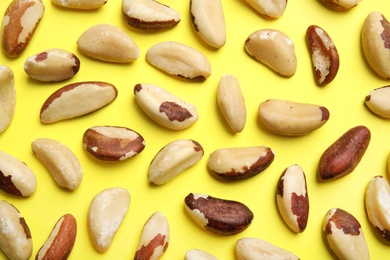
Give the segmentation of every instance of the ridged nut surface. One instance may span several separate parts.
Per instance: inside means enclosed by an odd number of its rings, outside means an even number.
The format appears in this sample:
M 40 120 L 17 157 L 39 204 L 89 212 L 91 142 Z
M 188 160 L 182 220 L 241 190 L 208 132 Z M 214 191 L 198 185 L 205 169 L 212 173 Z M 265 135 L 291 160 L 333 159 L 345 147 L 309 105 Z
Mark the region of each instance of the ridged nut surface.
M 14 83 L 14 74 L 11 68 L 7 66 L 0 65 L 0 134 L 6 130 L 10 125 L 14 116 L 15 112 L 16 104 L 16 91 Z

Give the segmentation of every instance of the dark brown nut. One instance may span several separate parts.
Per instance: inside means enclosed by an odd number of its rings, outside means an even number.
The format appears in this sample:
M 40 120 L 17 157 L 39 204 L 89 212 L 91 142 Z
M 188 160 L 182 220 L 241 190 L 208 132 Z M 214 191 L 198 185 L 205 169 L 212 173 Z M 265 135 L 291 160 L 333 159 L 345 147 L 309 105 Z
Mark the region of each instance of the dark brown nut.
M 373 113 L 385 118 L 390 118 L 390 106 L 388 100 L 390 100 L 390 85 L 388 85 L 383 87 L 372 90 L 365 98 L 365 103 L 366 105 Z
M 246 2 L 256 10 L 260 14 L 273 19 L 279 18 L 284 12 L 286 8 L 288 0 L 246 0 Z
M 358 5 L 362 0 L 322 0 L 323 3 L 332 9 L 338 11 L 345 11 L 349 10 L 354 7 Z
M 323 221 L 323 227 L 322 229 L 326 240 L 330 248 L 335 254 L 339 259 L 359 259 L 366 260 L 370 259 L 369 251 L 363 231 L 359 222 L 353 215 L 346 211 L 342 209 L 338 208 L 331 208 L 327 213 Z
M 271 148 L 264 146 L 254 146 L 252 147 L 224 148 L 216 150 L 210 154 L 207 165 L 208 169 L 218 178 L 229 181 L 246 179 L 254 176 L 265 170 L 273 162 L 275 155 Z
M 170 29 L 177 25 L 181 20 L 181 16 L 179 12 L 157 1 L 153 0 L 122 0 L 122 10 L 123 16 L 126 22 L 131 26 L 137 29 L 148 31 L 158 31 Z
M 2 93 L 0 96 L 0 134 L 8 128 L 11 123 L 15 113 L 16 103 L 16 90 L 14 84 L 14 74 L 11 68 L 7 67 L 9 66 L 0 65 L 0 93 Z
M 253 219 L 253 212 L 243 203 L 236 201 L 223 199 L 197 193 L 191 193 L 185 197 L 185 208 L 194 221 L 203 228 L 208 231 L 216 234 L 225 236 L 238 234 L 248 228 Z
M 60 6 L 67 8 L 80 9 L 84 10 L 95 9 L 102 7 L 105 3 L 106 5 L 107 0 L 52 0 L 53 3 Z
M 67 259 L 71 253 L 76 239 L 77 229 L 77 222 L 75 218 L 72 214 L 66 214 L 60 218 L 55 225 L 46 241 L 37 253 L 35 260 L 63 259 Z
M 330 37 L 325 30 L 316 25 L 312 25 L 307 28 L 306 35 L 306 39 L 311 57 L 315 80 L 319 86 L 323 86 L 328 84 L 333 81 L 337 74 L 339 67 L 339 57 L 337 49 L 333 41 Z
M 368 147 L 371 137 L 371 132 L 366 126 L 357 126 L 350 129 L 335 141 L 332 145 L 328 147 L 322 155 L 319 161 L 318 172 L 320 179 L 325 180 L 331 180 L 340 178 L 352 172 L 361 160 Z
M 83 145 L 86 150 L 97 159 L 105 161 L 120 161 L 128 159 L 142 152 L 145 147 L 145 141 L 143 137 L 135 131 L 125 127 L 113 126 L 95 126 L 86 130 L 83 136 Z

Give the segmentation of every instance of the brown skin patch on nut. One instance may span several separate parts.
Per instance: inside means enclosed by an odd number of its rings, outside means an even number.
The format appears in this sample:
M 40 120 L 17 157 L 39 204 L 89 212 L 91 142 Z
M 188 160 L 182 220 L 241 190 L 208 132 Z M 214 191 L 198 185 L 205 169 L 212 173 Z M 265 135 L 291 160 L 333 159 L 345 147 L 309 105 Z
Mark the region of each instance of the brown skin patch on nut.
M 324 107 L 320 107 L 320 109 L 322 112 L 322 116 L 321 121 L 327 121 L 329 119 L 330 115 L 329 111 L 328 109 Z
M 281 175 L 280 179 L 279 179 L 276 191 L 276 194 L 280 196 L 282 198 L 283 198 L 284 190 L 284 181 L 283 179 L 287 170 L 286 168 Z
M 380 229 L 382 228 L 376 227 L 375 227 L 378 231 L 381 236 L 388 241 L 390 241 L 390 230 Z
M 357 237 L 360 233 L 360 229 L 361 227 L 359 223 L 352 215 L 345 211 L 341 209 L 336 209 L 336 210 L 333 215 L 328 221 L 327 225 L 326 226 L 326 230 L 328 234 L 332 234 L 332 228 L 331 223 L 334 223 L 338 229 L 342 230 L 344 234 L 352 235 Z
M 384 43 L 384 45 L 386 49 L 390 49 L 390 24 L 388 20 L 382 15 L 382 18 L 381 23 L 384 30 L 383 31 L 381 35 L 382 39 Z
M 201 150 L 203 156 L 204 152 L 203 148 L 197 141 L 191 140 L 194 145 L 194 151 L 196 152 L 200 152 Z
M 42 61 L 47 59 L 48 55 L 47 52 L 43 52 L 38 54 L 37 54 L 35 58 L 35 61 L 38 62 Z
M 20 219 L 19 217 L 19 222 L 21 226 L 22 226 L 27 239 L 28 239 L 32 238 L 30 230 L 24 218 L 22 216 Z
M 193 116 L 187 109 L 182 107 L 176 103 L 165 101 L 167 102 L 163 102 L 160 106 L 159 111 L 166 114 L 170 121 L 177 121 L 182 122 L 189 118 L 191 118 Z
M 159 233 L 150 241 L 150 243 L 145 246 L 142 246 L 136 253 L 134 259 L 135 260 L 151 259 L 155 249 L 156 248 L 159 246 L 163 246 L 164 245 L 164 241 L 166 237 L 166 236 Z M 168 243 L 166 243 L 164 247 L 163 252 L 165 252 L 168 246 Z
M 297 220 L 299 228 L 300 232 L 301 231 L 305 230 L 308 220 L 308 215 L 309 207 L 308 200 L 307 196 L 299 195 L 295 194 L 297 193 L 292 193 L 291 197 L 291 201 L 292 205 L 291 204 L 291 209 L 294 215 L 297 216 Z
M 0 189 L 10 194 L 17 196 L 23 196 L 22 194 L 17 188 L 12 181 L 12 175 L 5 176 L 3 172 L 1 170 L 0 172 Z
M 136 92 L 140 92 L 142 89 L 142 85 L 140 84 L 136 84 L 134 88 L 134 95 Z
M 153 21 L 147 22 L 137 18 L 131 18 L 124 14 L 123 16 L 127 24 L 137 29 L 149 31 L 156 31 L 167 30 L 173 28 L 178 22 L 172 19 L 173 20 L 161 21 Z
M 73 70 L 75 75 L 79 70 L 80 68 L 80 62 L 79 58 L 75 55 L 73 53 L 72 58 L 73 59 L 75 63 L 73 67 L 72 68 Z

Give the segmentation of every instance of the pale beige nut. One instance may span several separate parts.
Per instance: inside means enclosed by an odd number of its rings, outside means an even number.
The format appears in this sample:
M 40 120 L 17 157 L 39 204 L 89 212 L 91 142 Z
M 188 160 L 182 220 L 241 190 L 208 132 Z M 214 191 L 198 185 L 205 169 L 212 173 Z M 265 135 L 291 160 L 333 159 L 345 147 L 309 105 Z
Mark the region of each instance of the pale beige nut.
M 281 259 L 290 260 L 297 260 L 299 259 L 296 255 L 289 251 L 285 249 L 279 247 L 267 241 L 258 238 L 250 237 L 239 238 L 236 242 L 235 249 L 236 256 L 238 260 L 259 259 L 264 259 L 277 260 Z
M 61 6 L 66 8 L 79 9 L 85 10 L 96 9 L 101 7 L 106 4 L 107 0 L 52 0 L 52 3 L 57 4 L 55 5 Z
M 368 108 L 375 114 L 385 118 L 390 118 L 390 102 L 389 104 L 390 97 L 390 85 L 389 85 L 374 89 L 365 97 L 365 103 Z
M 148 171 L 148 178 L 149 182 L 157 185 L 161 185 L 167 183 L 178 175 L 194 165 L 201 160 L 204 154 L 203 147 L 197 142 L 193 140 L 187 139 L 178 139 L 170 142 L 161 149 L 155 156 L 149 166 Z
M 56 140 L 48 138 L 39 138 L 34 140 L 31 144 L 32 150 L 36 156 L 44 165 L 48 170 L 56 182 L 60 187 L 65 188 L 71 190 L 76 190 L 80 185 L 82 181 L 83 175 L 82 168 L 80 162 L 77 157 L 72 151 L 71 149 L 64 144 Z
M 7 67 L 9 66 L 0 65 L 0 134 L 4 132 L 8 128 L 11 123 L 15 113 L 16 103 L 16 90 L 14 84 L 14 74 L 11 68 Z
M 256 175 L 268 168 L 274 160 L 275 154 L 271 148 L 264 146 L 251 146 L 247 147 L 221 148 L 212 152 L 209 156 L 207 166 L 210 172 L 215 176 L 220 179 L 228 181 L 247 179 Z
M 134 88 L 134 94 L 137 102 L 143 112 L 156 122 L 163 126 L 173 130 L 181 130 L 189 128 L 198 121 L 198 114 L 195 106 L 182 100 L 178 97 L 164 89 L 155 85 L 142 83 L 143 84 L 136 84 Z
M 239 83 L 237 79 L 234 75 L 230 74 L 226 74 L 222 76 L 218 85 L 217 94 L 217 101 L 220 109 L 224 117 L 233 131 L 237 133 L 241 132 L 245 126 L 247 114 L 246 109 L 245 99 L 243 94 Z
M 254 8 L 257 12 L 266 17 L 273 19 L 279 18 L 284 12 L 287 6 L 287 0 L 246 0 L 247 3 Z
M 149 48 L 146 54 L 146 59 L 148 63 L 166 73 L 183 79 L 203 81 L 207 79 L 211 74 L 212 70 L 211 65 L 207 57 L 197 49 L 182 43 L 170 41 L 167 41 L 156 44 Z
M 35 259 L 38 260 L 61 259 L 67 259 L 70 255 L 72 251 L 76 238 L 77 232 L 77 222 L 74 216 L 68 213 L 64 215 L 57 221 L 50 234 L 46 241 L 38 251 Z
M 187 251 L 184 257 L 184 260 L 217 260 L 217 258 L 213 255 L 212 254 L 202 250 L 198 249 L 192 249 L 188 251 Z
M 40 111 L 40 121 L 43 123 L 52 123 L 85 115 L 93 112 L 111 103 L 116 99 L 118 92 L 115 86 L 107 82 L 91 81 L 80 82 L 69 84 L 58 89 L 49 96 L 43 104 Z
M 226 27 L 224 14 L 222 2 L 221 0 L 190 0 L 190 6 L 191 20 L 196 33 L 197 33 L 204 42 L 211 46 L 216 48 L 220 48 L 224 46 L 226 42 Z
M 272 131 L 281 135 L 294 136 L 304 135 L 320 128 L 328 121 L 330 115 L 329 110 L 325 107 L 320 105 L 277 99 L 268 99 L 260 104 L 258 108 L 258 115 L 259 121 Z
M 39 25 L 40 21 L 43 16 L 45 9 L 44 3 L 40 0 L 13 0 L 10 4 L 4 14 L 2 25 L 2 46 L 6 54 L 10 57 L 17 57 L 25 50 L 34 34 L 38 25 Z
M 345 11 L 349 10 L 354 7 L 358 5 L 362 0 L 322 0 L 323 3 L 332 9 L 338 11 Z
M 24 64 L 24 70 L 28 76 L 39 81 L 50 82 L 56 82 L 66 80 L 71 78 L 79 72 L 80 66 L 80 61 L 78 57 L 74 54 L 66 50 L 57 48 L 52 48 L 54 49 L 49 49 L 34 55 L 27 58 Z
M 316 25 L 312 25 L 307 28 L 306 33 L 306 39 L 311 58 L 313 68 L 314 76 L 316 82 L 319 86 L 323 86 L 328 84 L 333 81 L 336 76 L 338 72 L 339 66 L 340 61 L 337 49 L 333 41 L 326 31 Z
M 91 58 L 103 61 L 115 63 L 130 63 L 138 59 L 140 55 L 140 51 L 137 45 L 131 37 L 124 31 L 118 27 L 110 24 L 98 24 L 89 28 L 80 35 L 77 41 L 77 45 L 80 51 Z
M 124 19 L 128 24 L 134 28 L 147 31 L 158 31 L 170 29 L 174 27 L 181 21 L 181 17 L 180 13 L 176 10 L 166 5 L 154 0 L 122 0 L 122 11 Z
M 87 220 L 88 232 L 91 240 L 96 250 L 103 253 L 109 249 L 118 230 L 123 220 L 129 209 L 131 196 L 128 190 L 124 188 L 114 187 L 116 188 L 108 188 L 96 194 L 90 204 L 88 212 Z
M 284 33 L 280 31 L 272 29 L 263 29 L 254 32 L 248 36 L 245 42 L 244 47 L 247 53 L 253 58 L 258 61 L 267 66 L 282 76 L 289 77 L 293 76 L 295 74 L 297 67 L 297 58 L 295 52 L 295 48 L 292 40 Z
M 23 162 L 14 156 L 3 151 L 0 151 L 0 189 L 9 194 L 22 197 L 28 197 L 32 195 L 36 190 L 37 184 L 37 180 L 35 175 L 33 171 Z
M 330 248 L 339 259 L 357 259 L 366 260 L 370 259 L 369 251 L 363 231 L 359 222 L 351 213 L 339 208 L 333 208 L 328 211 L 323 220 L 323 225 L 322 229 L 324 233 L 324 237 Z
M 361 38 L 363 50 L 367 61 L 372 69 L 381 77 L 386 79 L 390 79 L 390 58 L 389 60 L 390 52 L 390 28 L 389 30 L 390 25 L 389 21 L 385 17 L 384 15 L 376 11 L 372 11 L 366 18 L 363 24 L 361 34 Z
M 166 251 L 168 247 L 170 238 L 170 231 L 169 224 L 167 219 L 161 212 L 157 211 L 151 215 L 145 224 L 142 230 L 141 237 L 137 248 L 135 253 L 134 260 L 156 259 L 160 259 Z
M 306 228 L 308 220 L 309 214 L 309 199 L 308 194 L 305 174 L 302 168 L 298 164 L 293 164 L 286 168 L 280 177 L 277 185 L 276 194 L 276 200 L 279 211 L 283 219 L 290 229 L 297 233 L 303 232 Z
M 89 128 L 84 132 L 83 139 L 83 146 L 87 152 L 88 152 L 97 159 L 105 161 L 122 161 L 133 157 L 142 152 L 145 147 L 145 140 L 140 134 L 133 130 L 126 127 L 114 126 L 96 126 Z

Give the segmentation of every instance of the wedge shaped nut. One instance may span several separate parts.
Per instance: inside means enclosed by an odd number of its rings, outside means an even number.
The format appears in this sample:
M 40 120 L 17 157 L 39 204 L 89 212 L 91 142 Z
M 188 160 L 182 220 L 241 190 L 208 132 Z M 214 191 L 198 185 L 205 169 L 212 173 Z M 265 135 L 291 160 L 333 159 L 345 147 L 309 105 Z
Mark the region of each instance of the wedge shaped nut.
M 130 204 L 130 194 L 128 190 L 124 188 L 114 187 L 116 188 L 108 188 L 99 192 L 92 200 L 89 207 L 87 220 L 88 232 L 92 242 L 97 251 L 104 252 L 109 249 L 118 230 L 124 218 L 128 211 Z
M 143 84 L 145 83 L 135 85 L 134 90 L 134 94 L 137 102 L 141 109 L 153 120 L 163 126 L 173 130 L 182 130 L 190 127 L 197 122 L 198 118 L 197 110 L 195 106 L 182 100 L 173 94 L 162 88 L 152 84 Z
M 129 63 L 138 59 L 140 55 L 140 50 L 132 38 L 125 32 L 121 29 L 111 24 L 99 24 L 89 28 L 81 34 L 77 41 L 77 45 L 80 51 L 91 58 L 103 61 L 117 63 Z
M 211 74 L 212 70 L 210 62 L 204 54 L 190 46 L 177 42 L 167 41 L 156 44 L 149 48 L 146 54 L 146 59 L 148 63 L 166 73 L 183 79 L 203 81 L 207 79 Z
M 8 66 L 0 65 L 0 133 L 4 132 L 8 128 L 11 123 L 14 116 L 16 105 L 16 90 L 14 84 L 14 74 L 12 70 Z
M 170 29 L 174 27 L 181 21 L 181 17 L 180 13 L 176 10 L 157 1 L 153 0 L 122 0 L 122 10 L 123 16 L 126 22 L 131 26 L 137 29 L 148 31 L 158 31 Z
M 76 155 L 64 144 L 60 142 L 53 139 L 47 138 L 40 138 L 33 141 L 31 145 L 32 150 L 38 159 L 43 163 L 59 186 L 71 190 L 76 190 L 80 185 L 83 177 L 83 173 L 81 165 Z
M 115 86 L 109 83 L 96 81 L 91 81 L 89 82 L 83 82 L 73 83 L 62 87 L 51 94 L 42 105 L 40 112 L 40 121 L 43 123 L 52 123 L 63 120 L 77 117 L 91 113 L 111 103 L 117 96 L 118 92 Z
M 288 0 L 246 0 L 246 2 L 256 10 L 260 14 L 273 19 L 279 18 L 284 12 L 286 8 Z
M 170 238 L 170 230 L 168 221 L 164 215 L 158 211 L 152 214 L 152 215 L 145 224 L 143 228 L 141 236 L 134 258 L 134 260 L 155 259 L 159 259 L 166 251 L 168 247 Z
M 354 7 L 358 5 L 362 0 L 322 0 L 323 3 L 329 7 L 334 10 L 341 11 L 345 11 L 349 10 Z
M 280 31 L 272 29 L 263 29 L 254 32 L 248 36 L 245 42 L 244 47 L 247 53 L 253 58 L 269 67 L 281 76 L 290 77 L 294 75 L 296 71 L 297 65 L 297 60 L 295 52 L 295 48 L 293 43 L 291 39 L 284 33 Z
M 149 182 L 153 183 L 157 185 L 161 185 L 167 183 L 178 175 L 197 163 L 203 157 L 204 151 L 202 146 L 197 142 L 193 140 L 187 139 L 178 139 L 170 142 L 166 145 L 156 154 L 148 168 L 148 174 Z
M 339 259 L 370 259 L 369 251 L 363 231 L 359 222 L 351 213 L 339 208 L 333 208 L 328 211 L 323 220 L 323 226 L 322 228 L 326 241 L 331 249 Z
M 286 250 L 259 238 L 247 237 L 237 239 L 235 247 L 236 256 L 238 260 L 255 259 L 275 259 L 298 260 L 299 258 L 294 254 Z
M 80 9 L 87 10 L 92 9 L 96 9 L 101 7 L 106 4 L 107 0 L 52 0 L 53 3 L 59 6 L 66 7 L 64 8 Z
M 260 104 L 258 108 L 258 118 L 267 128 L 276 133 L 289 136 L 297 136 L 307 134 L 323 126 L 328 120 L 330 115 L 329 111 L 326 107 L 319 105 L 286 100 L 272 99 L 268 99 Z
M 366 105 L 373 113 L 385 118 L 390 118 L 390 102 L 389 104 L 390 96 L 390 85 L 388 85 L 383 87 L 372 90 L 365 98 L 365 103 Z
M 187 251 L 184 257 L 184 260 L 217 260 L 217 258 L 213 255 L 205 251 L 198 249 L 192 249 L 188 251 Z

